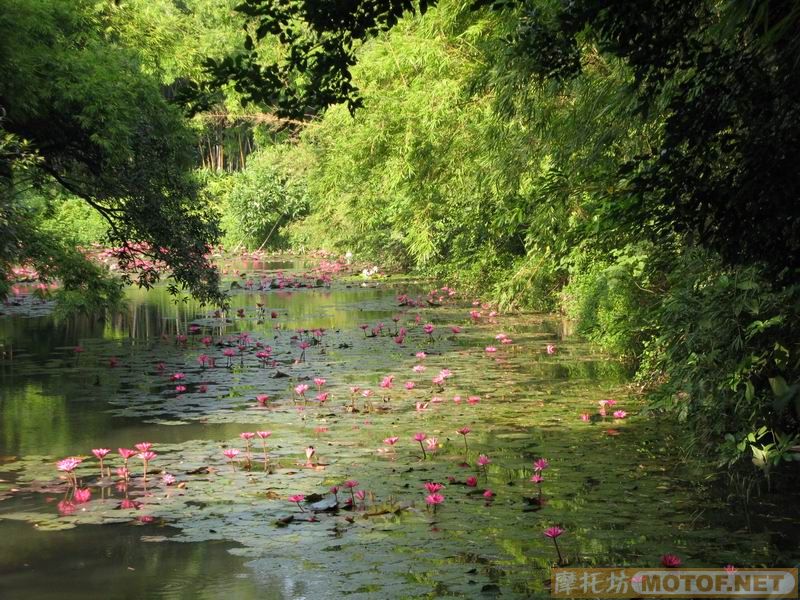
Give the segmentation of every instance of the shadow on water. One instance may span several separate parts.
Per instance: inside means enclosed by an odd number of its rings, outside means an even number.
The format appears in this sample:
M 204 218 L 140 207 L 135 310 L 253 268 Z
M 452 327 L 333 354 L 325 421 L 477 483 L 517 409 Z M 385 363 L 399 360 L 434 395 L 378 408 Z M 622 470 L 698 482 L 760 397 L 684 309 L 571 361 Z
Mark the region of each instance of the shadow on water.
M 171 533 L 169 529 L 138 525 L 86 526 L 80 529 L 43 533 L 32 532 L 30 526 L 24 523 L 8 522 L 2 528 L 4 539 L 11 538 L 15 544 L 0 543 L 0 592 L 3 598 L 34 598 L 38 600 L 79 600 L 89 598 L 141 599 L 147 598 L 170 600 L 196 598 L 209 600 L 225 597 L 247 600 L 259 598 L 282 597 L 288 589 L 282 581 L 256 581 L 251 571 L 244 566 L 244 561 L 228 552 L 230 544 L 218 542 L 176 544 L 147 542 Z

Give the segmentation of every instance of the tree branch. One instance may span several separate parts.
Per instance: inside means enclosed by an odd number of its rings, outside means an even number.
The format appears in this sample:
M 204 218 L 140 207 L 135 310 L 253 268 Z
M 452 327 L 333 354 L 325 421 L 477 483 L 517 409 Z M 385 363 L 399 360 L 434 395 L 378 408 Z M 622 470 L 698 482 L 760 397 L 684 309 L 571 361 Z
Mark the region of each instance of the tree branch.
M 41 165 L 42 169 L 51 176 L 68 191 L 81 198 L 99 213 L 107 221 L 115 236 L 120 239 L 124 239 L 114 220 L 114 213 L 123 213 L 123 210 L 109 207 L 100 204 L 85 192 L 78 186 L 68 180 L 51 167 L 47 165 Z

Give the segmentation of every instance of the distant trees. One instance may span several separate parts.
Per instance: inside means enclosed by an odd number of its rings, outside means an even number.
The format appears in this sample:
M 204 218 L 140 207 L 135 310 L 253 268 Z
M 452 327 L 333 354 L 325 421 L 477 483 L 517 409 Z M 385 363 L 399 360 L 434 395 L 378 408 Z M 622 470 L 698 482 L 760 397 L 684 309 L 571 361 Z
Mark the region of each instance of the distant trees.
M 734 263 L 762 262 L 777 276 L 795 278 L 800 261 L 800 173 L 795 167 L 800 157 L 800 53 L 800 8 L 790 0 L 773 0 L 759 3 L 668 0 L 637 1 L 635 11 L 626 0 L 558 2 L 539 0 L 476 0 L 470 4 L 474 10 L 488 9 L 507 15 L 517 23 L 509 38 L 516 68 L 532 80 L 565 82 L 582 72 L 595 51 L 622 59 L 634 76 L 631 84 L 642 114 L 661 112 L 664 116 L 660 138 L 650 149 L 620 166 L 619 179 L 627 184 L 609 197 L 608 231 L 648 221 L 655 232 L 669 230 L 686 234 Z M 233 81 L 246 100 L 274 105 L 283 113 L 298 116 L 312 114 L 332 104 L 345 103 L 352 114 L 364 103 L 351 77 L 359 46 L 368 38 L 393 27 L 405 12 L 424 13 L 436 0 L 361 0 L 344 4 L 317 0 L 243 0 L 237 9 L 247 20 L 243 52 L 209 61 L 210 71 L 221 81 Z M 273 49 L 266 58 L 258 45 L 265 38 L 284 49 L 276 58 Z

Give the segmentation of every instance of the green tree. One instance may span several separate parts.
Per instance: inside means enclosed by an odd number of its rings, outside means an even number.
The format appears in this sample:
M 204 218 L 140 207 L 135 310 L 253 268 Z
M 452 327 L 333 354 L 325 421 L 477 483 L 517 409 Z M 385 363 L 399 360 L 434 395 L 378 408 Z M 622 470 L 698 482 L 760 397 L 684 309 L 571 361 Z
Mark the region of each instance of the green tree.
M 171 272 L 173 290 L 183 287 L 204 301 L 222 302 L 218 287 L 219 275 L 204 256 L 220 235 L 209 207 L 198 203 L 198 185 L 191 171 L 194 164 L 194 138 L 180 110 L 163 99 L 157 79 L 142 72 L 136 53 L 106 37 L 102 16 L 88 0 L 7 0 L 0 15 L 0 99 L 3 146 L 0 167 L 0 219 L 5 233 L 0 265 L 5 280 L 12 262 L 30 261 L 45 275 L 61 278 L 66 286 L 77 286 L 86 294 L 95 290 L 67 271 L 80 265 L 73 248 L 70 260 L 63 260 L 65 244 L 42 235 L 25 192 L 30 188 L 62 187 L 89 204 L 108 223 L 108 242 L 118 246 L 120 265 L 142 285 L 150 285 L 160 277 L 160 264 Z

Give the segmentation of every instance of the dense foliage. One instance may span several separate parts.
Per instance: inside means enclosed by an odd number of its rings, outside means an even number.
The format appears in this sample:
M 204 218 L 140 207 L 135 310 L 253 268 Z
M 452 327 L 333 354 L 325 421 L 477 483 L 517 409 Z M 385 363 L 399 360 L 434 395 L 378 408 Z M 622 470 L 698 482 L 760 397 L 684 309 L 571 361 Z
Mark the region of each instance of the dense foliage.
M 351 3 L 347 14 L 312 0 L 289 3 L 249 0 L 239 7 L 255 38 L 283 42 L 284 62 L 263 61 L 247 41 L 242 58 L 213 63 L 214 75 L 231 77 L 249 100 L 270 103 L 290 114 L 327 112 L 311 122 L 292 151 L 314 155 L 305 172 L 312 209 L 310 217 L 290 227 L 295 244 L 316 244 L 447 277 L 487 290 L 505 306 L 563 309 L 583 334 L 631 360 L 657 408 L 669 410 L 691 423 L 700 447 L 714 450 L 726 466 L 750 459 L 766 471 L 797 457 L 800 372 L 796 291 L 797 174 L 792 168 L 797 146 L 797 44 L 792 36 L 799 14 L 791 2 L 768 2 L 769 8 L 743 3 L 648 1 L 631 10 L 628 2 L 454 2 L 425 3 L 413 16 L 407 3 Z M 319 81 L 325 94 L 309 93 Z M 289 83 L 283 96 L 274 90 Z
M 302 165 L 294 161 L 295 156 L 292 147 L 288 145 L 265 146 L 250 156 L 247 169 L 230 175 L 214 176 L 209 173 L 209 183 L 207 191 L 208 202 L 214 204 L 220 213 L 222 227 L 225 232 L 224 245 L 234 251 L 239 249 L 254 250 L 284 248 L 288 245 L 281 226 L 303 217 L 308 212 L 308 198 L 302 172 Z
M 800 11 L 788 0 L 759 3 L 651 0 L 632 6 L 624 1 L 398 1 L 130 0 L 106 4 L 38 0 L 12 3 L 0 20 L 1 103 L 0 178 L 3 191 L 0 255 L 7 270 L 13 261 L 47 262 L 55 276 L 75 264 L 49 260 L 98 238 L 102 214 L 111 240 L 144 241 L 154 258 L 170 265 L 176 279 L 202 298 L 216 299 L 216 277 L 201 255 L 220 234 L 229 248 L 320 247 L 458 282 L 508 307 L 564 311 L 583 335 L 629 361 L 657 411 L 668 411 L 692 425 L 696 447 L 714 452 L 722 465 L 748 468 L 750 460 L 768 474 L 797 456 L 800 437 L 800 314 L 798 302 L 798 137 L 800 133 L 796 30 Z M 103 273 L 83 272 L 67 286 L 90 281 L 101 298 Z
M 41 191 L 36 200 L 45 202 L 54 189 L 64 189 L 90 206 L 108 223 L 107 242 L 120 246 L 119 261 L 142 285 L 151 285 L 160 275 L 153 265 L 166 264 L 174 281 L 205 301 L 220 301 L 217 272 L 204 257 L 210 245 L 217 241 L 218 230 L 207 208 L 197 203 L 197 185 L 192 170 L 194 164 L 193 135 L 179 109 L 167 103 L 160 91 L 159 82 L 138 68 L 135 53 L 106 36 L 104 15 L 90 2 L 28 0 L 6 2 L 0 18 L 0 97 L 4 146 L 0 168 L 3 190 L 0 207 L 4 244 L 0 261 L 0 281 L 7 281 L 12 262 L 30 262 L 43 275 L 60 278 L 66 291 L 74 284 L 82 295 L 92 295 L 94 288 L 83 280 L 88 269 L 97 278 L 96 267 L 80 264 L 73 247 L 68 257 L 61 250 L 71 247 L 70 240 L 47 237 L 37 221 L 42 213 L 29 199 L 31 189 Z

